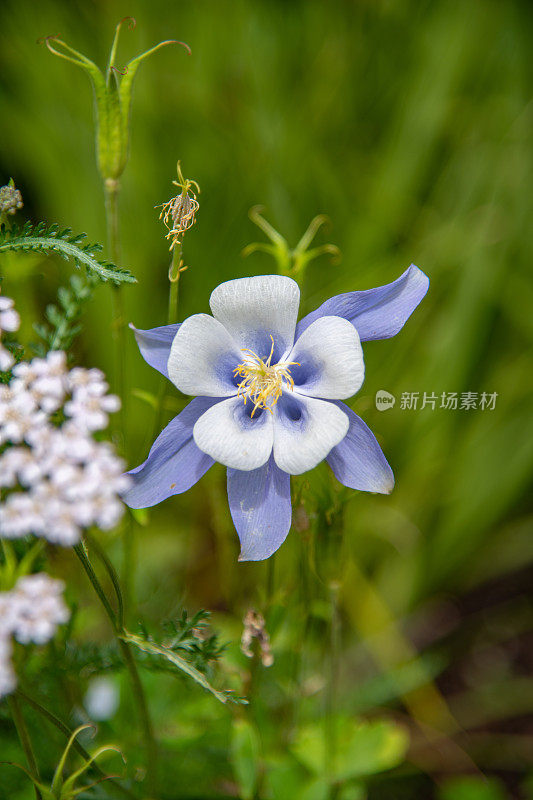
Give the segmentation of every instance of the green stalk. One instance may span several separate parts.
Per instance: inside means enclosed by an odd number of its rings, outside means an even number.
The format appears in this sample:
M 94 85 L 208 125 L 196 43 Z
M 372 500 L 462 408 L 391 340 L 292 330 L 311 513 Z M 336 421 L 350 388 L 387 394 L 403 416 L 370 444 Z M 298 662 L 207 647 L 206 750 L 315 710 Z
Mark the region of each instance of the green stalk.
M 40 780 L 39 772 L 28 730 L 16 694 L 13 694 L 8 697 L 8 702 L 13 719 L 14 724 L 22 747 L 24 751 L 30 772 L 35 780 Z M 42 800 L 42 796 L 37 786 L 34 783 L 34 788 L 37 800 Z
M 147 764 L 147 776 L 148 792 L 151 797 L 156 797 L 157 775 L 157 744 L 154 733 L 153 726 L 149 710 L 143 685 L 142 685 L 136 663 L 131 652 L 129 644 L 122 639 L 118 639 L 119 646 L 123 657 L 129 672 L 135 698 L 143 730 L 143 736 L 145 744 Z
M 120 415 L 122 437 L 124 433 L 123 423 L 126 411 L 126 405 L 125 380 L 126 376 L 125 367 L 125 317 L 123 291 L 121 285 L 114 285 L 112 289 L 112 302 L 113 306 L 112 331 L 114 344 L 115 358 L 116 381 L 117 391 L 122 401 L 122 407 Z M 104 183 L 106 221 L 108 246 L 111 259 L 115 264 L 120 264 L 119 223 L 118 216 L 118 200 L 120 189 L 119 179 L 106 179 Z
M 167 322 L 170 324 L 177 322 L 177 318 L 179 294 L 179 289 L 180 269 L 182 258 L 182 244 L 177 242 L 172 251 L 172 258 L 168 274 L 169 284 L 169 297 Z
M 338 596 L 339 585 L 333 581 L 330 586 L 330 604 L 331 614 L 329 638 L 329 651 L 327 655 L 328 671 L 325 702 L 324 735 L 325 773 L 328 777 L 329 783 L 329 800 L 334 800 L 337 792 L 333 777 L 336 771 L 337 733 L 336 728 L 337 694 L 338 685 L 339 633 Z
M 309 584 L 309 548 L 310 544 L 301 537 L 300 542 L 299 577 L 298 583 L 299 587 L 299 601 L 302 611 L 301 628 L 299 634 L 298 646 L 294 648 L 293 673 L 293 682 L 296 689 L 294 694 L 291 711 L 291 724 L 293 728 L 297 728 L 299 724 L 299 716 L 302 706 L 303 693 L 301 688 L 305 681 L 305 659 L 307 655 L 307 644 L 311 639 L 312 628 L 311 605 L 311 596 Z M 293 508 L 296 504 L 296 499 L 293 492 Z
M 37 701 L 29 696 L 19 689 L 17 689 L 16 695 L 40 714 L 64 734 L 67 740 L 71 738 L 73 731 L 52 712 L 43 706 Z M 107 778 L 110 788 L 130 800 L 136 800 L 136 796 L 129 790 L 120 784 L 113 778 Z M 71 745 L 87 762 L 91 759 L 90 755 L 76 738 Z M 106 778 L 105 774 L 94 761 L 90 768 L 101 778 Z
M 146 753 L 147 779 L 149 793 L 155 797 L 156 791 L 157 769 L 156 765 L 157 757 L 157 746 L 154 735 L 153 727 L 143 686 L 138 672 L 136 663 L 132 655 L 129 645 L 121 638 L 125 631 L 120 619 L 111 606 L 90 561 L 86 548 L 82 543 L 73 547 L 104 608 L 113 628 L 124 662 L 128 670 L 143 731 L 143 735 Z
M 127 417 L 127 408 L 128 402 L 126 380 L 126 325 L 123 290 L 120 285 L 113 285 L 112 290 L 112 331 L 114 350 L 114 358 L 117 392 L 121 399 L 121 407 L 118 417 L 118 429 L 115 433 L 120 452 L 124 453 L 125 445 L 125 425 Z M 120 183 L 118 179 L 107 178 L 104 182 L 107 235 L 109 251 L 114 263 L 120 264 L 120 249 L 118 203 L 120 188 Z M 134 599 L 135 571 L 134 534 L 131 516 L 129 515 L 122 529 L 123 559 L 123 582 L 126 607 L 130 608 Z
M 118 610 L 117 617 L 117 626 L 120 631 L 124 630 L 124 603 L 120 584 L 117 573 L 112 563 L 105 552 L 100 546 L 96 539 L 88 534 L 85 535 L 86 540 L 102 562 L 108 574 L 113 586 L 117 600 L 117 606 Z
M 119 632 L 117 617 L 107 598 L 105 592 L 98 579 L 90 561 L 88 555 L 85 545 L 81 543 L 74 546 L 74 550 L 80 561 L 92 585 L 102 604 L 111 623 L 115 633 Z
M 330 609 L 329 625 L 325 656 L 325 667 L 326 681 L 324 701 L 324 749 L 324 774 L 328 783 L 328 800 L 335 800 L 340 790 L 340 786 L 335 777 L 337 772 L 339 694 L 338 690 L 340 655 L 340 632 L 339 595 L 343 582 L 344 564 L 346 560 L 343 511 L 339 509 L 324 521 L 324 527 L 316 531 L 320 539 L 316 542 L 317 546 L 323 546 L 323 557 L 315 562 L 315 568 L 319 562 L 322 575 L 316 573 L 328 597 Z M 319 551 L 315 555 L 321 555 Z
M 177 241 L 172 251 L 172 257 L 168 273 L 169 287 L 167 323 L 169 325 L 177 322 L 179 297 L 179 292 L 180 268 L 182 257 L 182 244 Z M 154 424 L 150 444 L 160 432 L 165 398 L 167 387 L 167 382 L 163 378 L 160 382 L 157 400 L 156 412 L 154 420 Z

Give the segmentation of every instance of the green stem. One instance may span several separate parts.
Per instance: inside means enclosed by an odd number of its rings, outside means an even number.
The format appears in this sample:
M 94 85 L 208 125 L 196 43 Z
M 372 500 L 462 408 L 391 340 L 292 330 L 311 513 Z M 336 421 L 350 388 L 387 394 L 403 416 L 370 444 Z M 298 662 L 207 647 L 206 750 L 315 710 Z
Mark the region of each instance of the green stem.
M 121 633 L 118 624 L 117 615 L 111 606 L 88 557 L 88 553 L 84 542 L 74 546 L 74 550 L 80 561 L 103 606 L 116 634 Z
M 85 544 L 77 544 L 74 549 L 84 568 L 101 602 L 111 623 L 125 664 L 128 670 L 142 728 L 146 754 L 148 788 L 151 795 L 156 796 L 156 769 L 157 747 L 152 724 L 144 690 L 136 665 L 129 646 L 121 637 L 126 631 L 120 623 L 120 613 L 118 617 L 110 604 L 89 559 Z
M 168 272 L 169 288 L 167 324 L 177 323 L 179 296 L 180 267 L 182 262 L 182 244 L 177 242 L 172 251 L 172 258 Z M 154 426 L 150 442 L 152 442 L 159 433 L 161 428 L 161 424 L 165 398 L 167 389 L 167 383 L 164 379 L 160 381 L 154 422 Z
M 102 562 L 108 574 L 113 586 L 117 600 L 117 626 L 120 631 L 124 630 L 124 603 L 118 575 L 112 563 L 105 552 L 100 546 L 96 539 L 86 533 L 85 538 Z
M 177 322 L 177 318 L 179 295 L 179 291 L 180 269 L 182 261 L 182 244 L 176 242 L 172 252 L 172 258 L 168 276 L 169 280 L 169 297 L 167 322 L 170 324 Z
M 114 284 L 112 294 L 113 311 L 112 328 L 115 352 L 115 359 L 116 381 L 117 390 L 122 400 L 122 418 L 125 414 L 125 322 L 125 318 L 122 287 Z M 120 265 L 119 221 L 118 214 L 118 201 L 120 186 L 119 180 L 106 179 L 104 183 L 107 236 L 109 252 L 112 262 Z
M 121 401 L 121 409 L 117 418 L 118 429 L 115 433 L 119 450 L 124 454 L 125 434 L 125 425 L 127 417 L 128 394 L 126 380 L 126 323 L 123 290 L 120 285 L 114 285 L 112 289 L 112 332 L 114 348 L 114 360 L 116 380 L 116 389 Z M 108 178 L 104 182 L 106 220 L 108 245 L 111 258 L 115 264 L 120 264 L 121 255 L 120 250 L 118 203 L 120 188 L 120 180 Z M 122 529 L 123 561 L 123 582 L 126 607 L 130 608 L 132 604 L 135 579 L 134 536 L 132 524 L 128 520 Z
M 135 605 L 136 587 L 136 543 L 137 539 L 136 534 L 136 528 L 132 515 L 128 513 L 123 523 L 122 532 L 123 554 L 122 577 L 124 601 L 124 605 L 131 617 L 131 610 Z
M 330 585 L 330 606 L 331 612 L 328 660 L 328 669 L 325 704 L 324 735 L 325 773 L 328 777 L 330 786 L 329 791 L 329 799 L 333 800 L 337 793 L 337 788 L 334 783 L 333 777 L 336 771 L 337 735 L 336 726 L 337 695 L 338 679 L 339 633 L 338 598 L 339 585 L 332 581 Z
M 27 761 L 30 773 L 36 780 L 40 780 L 40 777 L 29 734 L 16 694 L 13 694 L 8 697 L 8 702 L 16 730 Z M 37 786 L 34 785 L 35 792 L 37 800 L 42 800 L 42 796 Z
M 68 740 L 71 738 L 73 731 L 54 714 L 35 700 L 19 689 L 17 689 L 16 695 L 30 706 L 63 733 Z M 120 784 L 113 778 L 107 778 L 110 788 L 118 792 L 123 796 L 131 800 L 135 800 L 136 796 L 129 790 Z M 87 761 L 91 759 L 90 755 L 78 741 L 74 739 L 72 747 Z M 107 777 L 94 761 L 90 768 L 101 778 Z
M 132 685 L 143 730 L 143 736 L 145 744 L 147 761 L 147 780 L 149 795 L 156 798 L 157 772 L 157 744 L 154 733 L 153 726 L 144 690 L 137 667 L 129 646 L 124 640 L 120 639 L 119 644 L 123 657 L 129 672 Z
M 292 728 L 296 729 L 299 724 L 299 717 L 303 705 L 302 701 L 304 696 L 302 687 L 305 683 L 305 672 L 307 652 L 307 645 L 312 638 L 311 596 L 309 582 L 309 569 L 308 565 L 309 555 L 309 542 L 300 537 L 299 582 L 299 595 L 300 606 L 302 610 L 301 625 L 298 644 L 294 649 L 293 673 L 293 680 L 295 688 L 291 711 Z M 293 507 L 296 507 L 296 499 L 293 492 Z
M 337 715 L 339 711 L 338 694 L 340 644 L 339 594 L 343 581 L 343 565 L 346 560 L 343 513 L 342 508 L 325 520 L 324 529 L 317 531 L 322 535 L 320 543 L 324 548 L 323 555 L 320 559 L 322 576 L 316 574 L 327 593 L 330 607 L 329 635 L 326 647 L 326 678 L 324 716 L 324 772 L 328 782 L 328 800 L 335 800 L 340 790 L 340 786 L 335 777 L 337 769 L 338 733 Z

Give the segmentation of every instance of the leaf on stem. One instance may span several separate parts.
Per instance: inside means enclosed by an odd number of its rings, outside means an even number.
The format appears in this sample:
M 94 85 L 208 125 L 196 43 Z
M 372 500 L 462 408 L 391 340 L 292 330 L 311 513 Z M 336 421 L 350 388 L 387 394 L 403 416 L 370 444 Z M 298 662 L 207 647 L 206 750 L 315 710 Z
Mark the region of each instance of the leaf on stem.
M 135 635 L 126 631 L 121 638 L 128 643 L 133 645 L 143 652 L 155 656 L 160 656 L 170 663 L 180 671 L 191 677 L 194 681 L 214 696 L 221 702 L 225 704 L 229 701 L 239 702 L 239 699 L 233 696 L 231 690 L 219 691 L 214 688 L 203 674 L 184 658 L 176 653 L 173 649 L 159 644 L 142 636 Z

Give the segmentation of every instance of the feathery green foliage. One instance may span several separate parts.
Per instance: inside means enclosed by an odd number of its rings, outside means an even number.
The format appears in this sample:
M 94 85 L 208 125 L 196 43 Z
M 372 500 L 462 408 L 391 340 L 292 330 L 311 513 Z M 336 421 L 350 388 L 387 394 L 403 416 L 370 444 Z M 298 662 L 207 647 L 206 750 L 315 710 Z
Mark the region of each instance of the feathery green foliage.
M 87 243 L 83 240 L 88 236 L 84 233 L 74 235 L 71 228 L 62 228 L 56 223 L 49 225 L 43 221 L 34 224 L 28 221 L 21 226 L 15 224 L 9 228 L 4 225 L 0 225 L 0 253 L 9 251 L 18 252 L 26 252 L 30 251 L 48 253 L 57 253 L 67 260 L 72 258 L 77 268 L 85 267 L 88 272 L 96 276 L 103 282 L 109 281 L 115 284 L 128 283 L 135 283 L 136 279 L 130 272 L 98 257 L 103 248 L 100 243 Z
M 75 338 L 82 330 L 80 322 L 85 303 L 91 299 L 96 280 L 88 277 L 84 281 L 80 276 L 72 275 L 68 287 L 59 287 L 57 295 L 57 304 L 49 304 L 44 311 L 48 323 L 34 323 L 34 329 L 42 341 L 35 344 L 33 348 L 38 355 L 42 356 L 50 350 L 69 350 Z

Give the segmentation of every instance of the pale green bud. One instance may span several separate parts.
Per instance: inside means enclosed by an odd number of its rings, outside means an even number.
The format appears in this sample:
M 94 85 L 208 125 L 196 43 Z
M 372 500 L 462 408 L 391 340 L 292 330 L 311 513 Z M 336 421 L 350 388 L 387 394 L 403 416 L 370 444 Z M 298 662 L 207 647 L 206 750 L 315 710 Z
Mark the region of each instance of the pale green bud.
M 130 117 L 133 82 L 140 63 L 150 55 L 168 44 L 180 44 L 190 53 L 190 48 L 185 43 L 174 40 L 163 41 L 130 61 L 123 69 L 118 68 L 115 62 L 120 30 L 126 21 L 131 29 L 136 26 L 133 17 L 126 17 L 117 25 L 105 75 L 95 63 L 68 45 L 56 36 L 45 37 L 45 42 L 50 52 L 83 68 L 89 76 L 93 87 L 96 109 L 96 145 L 98 168 L 103 179 L 109 188 L 115 189 L 128 160 L 130 133 Z
M 257 242 L 252 243 L 243 249 L 242 255 L 247 256 L 254 252 L 265 252 L 273 256 L 276 262 L 279 274 L 291 277 L 301 284 L 304 277 L 306 268 L 309 262 L 324 254 L 331 254 L 338 262 L 341 254 L 339 248 L 331 243 L 309 248 L 320 227 L 326 223 L 328 218 L 323 215 L 318 215 L 312 220 L 307 229 L 295 247 L 291 248 L 286 240 L 261 214 L 262 207 L 254 206 L 249 213 L 250 218 L 266 235 L 271 243 Z

